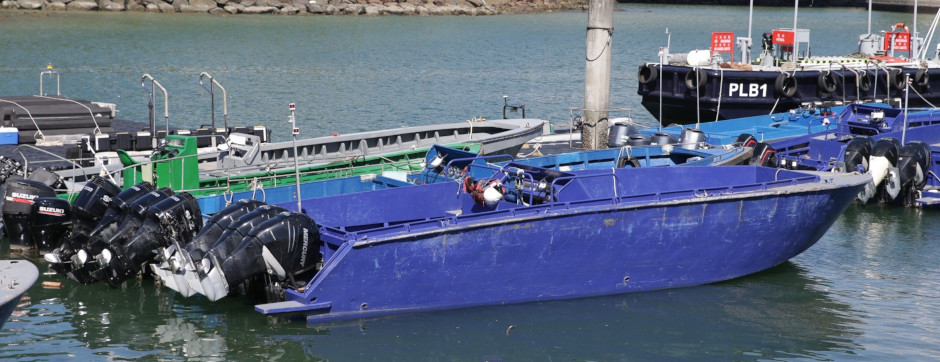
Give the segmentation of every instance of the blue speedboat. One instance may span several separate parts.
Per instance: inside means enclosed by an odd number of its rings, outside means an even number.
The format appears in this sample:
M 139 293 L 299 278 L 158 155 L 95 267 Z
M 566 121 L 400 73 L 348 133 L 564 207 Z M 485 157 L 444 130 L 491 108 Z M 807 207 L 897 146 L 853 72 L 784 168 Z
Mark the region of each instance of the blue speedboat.
M 286 301 L 255 306 L 258 311 L 272 315 L 299 315 L 310 321 L 354 318 L 441 309 L 570 298 L 696 285 L 735 278 L 775 266 L 803 252 L 819 239 L 871 178 L 866 175 L 799 172 L 752 166 L 726 167 L 673 167 L 593 170 L 564 172 L 511 163 L 495 169 L 492 177 L 322 198 L 304 202 L 305 214 L 317 222 L 319 233 L 304 246 L 308 258 L 323 261 L 309 281 L 286 291 Z M 210 266 L 206 279 L 222 286 L 232 266 L 224 261 Z M 292 270 L 276 258 L 265 258 L 263 268 L 274 271 Z M 226 290 L 205 290 L 209 295 Z

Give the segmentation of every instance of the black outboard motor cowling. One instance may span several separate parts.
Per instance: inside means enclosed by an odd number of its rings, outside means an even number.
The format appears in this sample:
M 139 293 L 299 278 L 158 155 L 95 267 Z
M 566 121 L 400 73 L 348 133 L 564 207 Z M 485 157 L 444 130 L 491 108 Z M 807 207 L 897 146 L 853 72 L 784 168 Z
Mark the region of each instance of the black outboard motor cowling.
M 89 233 L 100 222 L 107 211 L 112 201 L 121 191 L 120 187 L 108 180 L 98 176 L 93 176 L 83 187 L 81 191 L 77 196 L 72 204 L 73 232 L 78 233 Z
M 210 254 L 212 268 L 202 282 L 206 297 L 214 301 L 226 296 L 233 287 L 269 270 L 279 280 L 284 280 L 298 274 L 315 268 L 321 260 L 319 231 L 313 220 L 305 214 L 290 212 L 284 212 L 252 229 L 231 254 L 225 258 L 220 258 Z
M 45 168 L 41 168 L 31 172 L 26 178 L 30 180 L 38 181 L 50 186 L 54 189 L 64 189 L 65 185 L 60 176 L 57 174 Z
M 40 252 L 50 251 L 63 243 L 71 228 L 70 204 L 67 200 L 54 197 L 42 197 L 35 200 L 32 206 L 30 217 L 29 217 L 32 241 Z
M 869 158 L 874 147 L 874 141 L 868 137 L 855 137 L 846 146 L 843 156 L 843 160 L 846 166 L 846 172 L 850 172 L 857 171 L 863 173 L 868 171 Z
M 229 254 L 253 228 L 283 212 L 289 211 L 276 205 L 262 205 L 254 210 L 241 216 L 238 220 L 231 224 L 229 226 L 216 241 L 203 249 L 187 248 L 193 260 L 202 260 L 209 252 L 223 258 Z M 192 243 L 188 246 L 194 246 Z
M 143 270 L 142 266 L 153 259 L 155 249 L 168 246 L 175 240 L 191 240 L 196 233 L 202 228 L 202 221 L 201 212 L 195 198 L 188 192 L 171 196 L 148 207 L 144 215 L 144 219 L 134 236 L 128 239 L 122 244 L 112 244 L 107 247 L 111 255 L 109 266 L 111 270 L 111 276 L 106 281 L 113 287 L 118 286 L 129 277 Z
M 926 175 L 929 170 L 933 162 L 930 146 L 923 142 L 917 141 L 912 141 L 903 146 L 899 151 L 898 166 L 900 173 L 901 185 L 909 185 L 918 190 L 923 189 L 926 185 L 927 179 Z
M 155 187 L 151 184 L 147 182 L 143 182 L 122 191 L 113 197 L 108 209 L 98 224 L 89 234 L 92 236 L 111 237 L 110 236 L 126 215 L 130 206 L 139 199 L 155 191 Z
M 111 251 L 107 249 L 109 246 L 120 245 L 137 233 L 140 226 L 146 217 L 146 212 L 149 207 L 173 195 L 173 190 L 169 188 L 161 188 L 140 197 L 128 206 L 125 215 L 111 236 L 106 238 L 103 233 L 93 237 L 86 249 L 87 254 L 85 262 L 92 270 L 91 275 L 96 279 L 102 281 L 110 281 L 112 277 L 109 266 L 112 257 Z M 95 260 L 87 257 L 93 255 Z
M 197 250 L 204 251 L 209 249 L 233 223 L 235 223 L 243 216 L 266 204 L 262 201 L 253 199 L 242 199 L 233 203 L 217 213 L 207 220 L 201 230 L 188 243 L 184 244 L 184 252 L 191 255 L 193 250 Z M 204 255 L 198 255 L 200 260 Z
M 11 245 L 18 245 L 32 248 L 34 245 L 31 239 L 31 234 L 29 218 L 32 211 L 32 206 L 35 200 L 42 197 L 56 197 L 55 192 L 53 188 L 43 183 L 34 180 L 14 179 L 8 179 L 5 186 L 4 202 L 2 208 L 3 230 L 10 240 Z

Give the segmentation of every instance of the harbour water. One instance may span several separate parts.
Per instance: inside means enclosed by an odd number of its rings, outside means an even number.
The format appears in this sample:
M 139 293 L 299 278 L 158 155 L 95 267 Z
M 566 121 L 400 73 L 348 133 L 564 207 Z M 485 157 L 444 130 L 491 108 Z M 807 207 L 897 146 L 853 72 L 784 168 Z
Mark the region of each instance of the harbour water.
M 43 275 L 40 281 L 61 281 L 59 290 L 35 286 L 0 334 L 0 360 L 126 359 L 271 360 L 533 360 L 794 359 L 937 360 L 940 354 L 940 212 L 867 205 L 850 207 L 819 243 L 788 263 L 756 275 L 707 286 L 584 299 L 434 312 L 316 326 L 262 316 L 238 298 L 211 303 L 199 298 L 184 298 L 147 280 L 133 280 L 116 290 L 101 284 L 85 286 L 55 275 Z M 229 91 L 229 124 L 262 124 L 274 129 L 275 139 L 287 140 L 287 103 L 296 103 L 302 137 L 500 116 L 503 94 L 513 103 L 526 103 L 527 116 L 549 119 L 561 126 L 568 121 L 569 109 L 582 103 L 586 13 L 576 12 L 478 17 L 309 17 L 70 13 L 24 14 L 0 12 L 0 95 L 37 94 L 39 73 L 50 62 L 61 72 L 64 96 L 117 103 L 123 119 L 147 120 L 147 100 L 138 80 L 148 72 L 169 91 L 169 123 L 180 128 L 209 123 L 209 97 L 198 84 L 199 72 L 210 72 Z M 707 48 L 711 30 L 747 34 L 747 8 L 617 4 L 614 25 L 611 107 L 631 107 L 636 120 L 653 127 L 653 118 L 643 111 L 636 93 L 636 68 L 642 61 L 653 61 L 669 27 L 673 52 Z M 863 9 L 800 8 L 799 27 L 811 29 L 813 53 L 839 55 L 856 51 L 857 35 L 867 31 Z M 754 37 L 773 28 L 793 26 L 792 8 L 756 8 Z M 911 20 L 908 14 L 875 12 L 873 30 Z M 162 101 L 157 103 L 157 124 L 164 124 Z M 923 13 L 917 23 L 924 27 L 933 16 Z

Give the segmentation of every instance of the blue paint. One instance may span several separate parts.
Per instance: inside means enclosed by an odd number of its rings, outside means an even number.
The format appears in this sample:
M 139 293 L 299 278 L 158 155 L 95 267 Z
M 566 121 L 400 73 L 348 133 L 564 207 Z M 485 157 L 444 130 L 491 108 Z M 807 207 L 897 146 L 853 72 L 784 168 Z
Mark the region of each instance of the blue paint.
M 494 175 L 510 188 L 517 168 L 529 175 L 553 177 L 555 201 L 532 205 L 521 205 L 502 201 L 491 209 L 475 204 L 457 181 L 336 196 L 304 201 L 303 208 L 321 227 L 325 265 L 302 291 L 287 290 L 287 302 L 255 306 L 265 314 L 302 314 L 310 322 L 442 309 L 591 296 L 696 285 L 735 278 L 777 265 L 805 251 L 821 237 L 870 178 L 864 175 L 816 174 L 749 166 L 723 167 L 670 167 L 559 172 L 511 163 Z

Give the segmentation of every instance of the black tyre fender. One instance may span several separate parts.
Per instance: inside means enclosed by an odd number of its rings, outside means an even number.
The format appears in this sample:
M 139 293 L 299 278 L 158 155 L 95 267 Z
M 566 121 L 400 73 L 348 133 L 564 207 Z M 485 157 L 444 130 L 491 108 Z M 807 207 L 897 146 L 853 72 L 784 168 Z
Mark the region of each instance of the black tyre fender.
M 703 71 L 698 68 L 694 68 L 687 72 L 685 78 L 685 83 L 688 89 L 695 90 L 702 86 L 705 82 L 707 78 L 707 74 Z
M 926 86 L 929 82 L 929 74 L 927 69 L 922 68 L 916 70 L 914 74 L 913 80 L 916 85 L 921 87 Z
M 858 89 L 863 92 L 866 92 L 870 90 L 872 85 L 872 80 L 870 75 L 866 72 L 858 75 L 857 82 Z
M 831 93 L 835 91 L 837 86 L 834 75 L 829 71 L 824 71 L 826 72 L 821 72 L 817 78 L 817 85 L 820 92 L 827 93 Z
M 792 97 L 796 94 L 797 84 L 796 78 L 788 73 L 781 73 L 776 79 L 774 88 L 778 96 L 786 97 L 788 98 Z
M 657 80 L 659 71 L 653 65 L 649 64 L 644 64 L 639 67 L 638 74 L 638 79 L 641 84 L 650 84 Z

